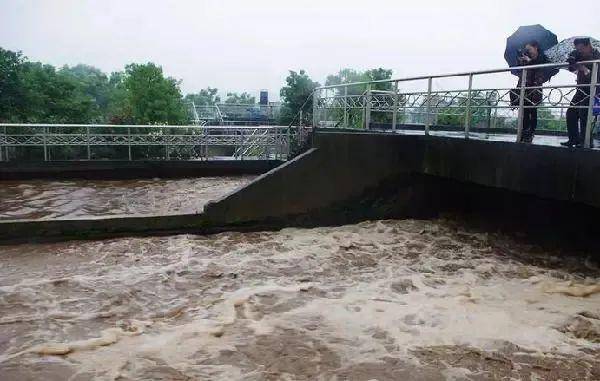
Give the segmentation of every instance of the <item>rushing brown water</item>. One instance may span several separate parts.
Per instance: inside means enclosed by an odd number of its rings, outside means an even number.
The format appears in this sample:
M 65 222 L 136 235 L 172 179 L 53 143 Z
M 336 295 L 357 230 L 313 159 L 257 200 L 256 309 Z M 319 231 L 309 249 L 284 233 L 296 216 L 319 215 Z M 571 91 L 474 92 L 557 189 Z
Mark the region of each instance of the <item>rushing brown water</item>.
M 239 177 L 210 177 L 179 179 L 172 179 L 93 181 L 84 180 L 68 181 L 0 181 L 0 220 L 17 219 L 41 219 L 121 215 L 158 215 L 202 212 L 205 203 L 221 196 L 250 181 L 253 176 L 243 176 Z
M 1 247 L 0 255 L 0 379 L 7 380 L 395 380 L 565 379 L 600 380 L 600 270 L 587 260 L 522 244 L 501 235 L 479 233 L 447 220 L 422 221 L 373 221 L 342 227 L 282 230 L 278 232 L 226 233 L 209 236 L 183 235 L 164 237 Z

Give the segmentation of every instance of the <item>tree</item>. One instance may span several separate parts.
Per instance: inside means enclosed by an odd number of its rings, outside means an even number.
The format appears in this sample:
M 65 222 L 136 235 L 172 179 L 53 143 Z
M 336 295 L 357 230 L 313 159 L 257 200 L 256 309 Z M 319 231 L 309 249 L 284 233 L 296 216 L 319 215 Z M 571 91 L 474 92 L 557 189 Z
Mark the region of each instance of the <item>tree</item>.
M 113 124 L 134 124 L 135 122 L 133 116 L 131 105 L 128 99 L 128 93 L 125 84 L 125 72 L 112 72 L 108 80 L 109 88 L 109 92 L 107 110 L 106 114 L 108 123 Z
M 289 124 L 294 120 L 301 109 L 309 115 L 312 114 L 312 93 L 320 84 L 312 80 L 303 69 L 298 72 L 290 71 L 286 79 L 286 85 L 280 91 L 280 95 L 282 99 L 282 106 L 280 116 L 280 123 L 285 124 Z
M 352 69 L 347 68 L 339 71 L 337 74 L 329 75 L 325 81 L 326 86 L 346 84 L 349 83 L 378 81 L 391 79 L 393 70 L 381 68 L 371 69 L 362 72 Z M 348 111 L 348 125 L 352 128 L 362 128 L 364 123 L 363 118 L 363 110 L 352 109 Z M 386 123 L 390 124 L 392 121 L 392 117 L 390 113 L 371 113 L 371 122 L 376 123 Z M 362 84 L 347 86 L 347 95 L 361 95 L 365 93 L 368 86 L 364 83 Z M 344 111 L 340 109 L 329 110 L 327 116 L 328 120 L 342 121 L 343 117 Z M 370 90 L 392 91 L 392 82 L 373 83 Z M 345 92 L 344 88 L 340 87 L 336 89 L 336 96 L 343 96 Z
M 85 94 L 83 87 L 77 80 L 71 77 L 57 72 L 53 66 L 34 62 L 25 62 L 22 66 L 20 71 L 23 93 L 23 105 L 21 113 L 21 122 L 68 123 L 90 123 L 96 114 L 93 98 Z
M 325 85 L 327 86 L 344 84 L 358 82 L 367 82 L 392 79 L 392 70 L 383 68 L 371 69 L 362 72 L 347 68 L 339 71 L 337 74 L 329 75 L 326 80 Z M 363 93 L 366 89 L 366 85 L 348 86 L 348 94 L 354 95 Z M 392 90 L 392 82 L 386 82 L 384 83 L 377 83 L 372 85 L 372 90 Z
M 161 67 L 151 63 L 145 64 L 131 64 L 126 66 L 122 84 L 127 94 L 126 99 L 129 105 L 131 112 L 131 117 L 136 124 L 184 124 L 187 120 L 187 115 L 180 90 L 178 81 L 170 77 L 165 78 Z
M 20 120 L 20 111 L 23 105 L 23 100 L 22 87 L 20 75 L 20 69 L 23 62 L 23 58 L 21 52 L 13 52 L 0 48 L 0 122 L 11 122 Z
M 229 104 L 242 104 L 246 105 L 251 104 L 255 104 L 256 102 L 255 97 L 246 92 L 244 92 L 240 94 L 236 93 L 233 93 L 229 92 L 231 93 L 227 93 L 227 97 L 224 103 Z
M 221 102 L 221 100 L 218 94 L 218 89 L 216 88 L 207 87 L 206 89 L 201 89 L 200 92 L 196 93 L 187 94 L 184 99 L 185 103 L 189 103 L 193 102 L 197 106 L 211 106 Z
M 108 105 L 109 105 L 111 89 L 107 75 L 100 70 L 92 66 L 81 64 L 71 67 L 65 66 L 59 70 L 59 74 L 66 76 L 77 82 L 84 94 L 90 97 L 94 100 L 95 108 L 94 122 L 102 122 L 108 119 Z

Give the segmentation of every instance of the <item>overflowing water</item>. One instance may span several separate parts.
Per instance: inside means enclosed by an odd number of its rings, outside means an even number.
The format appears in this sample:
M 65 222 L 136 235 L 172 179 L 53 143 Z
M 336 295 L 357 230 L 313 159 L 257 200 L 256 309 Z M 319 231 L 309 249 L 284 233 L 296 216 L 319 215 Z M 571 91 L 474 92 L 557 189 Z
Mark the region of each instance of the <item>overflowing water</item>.
M 192 213 L 201 212 L 208 201 L 219 197 L 249 182 L 254 176 L 239 176 L 237 177 L 210 177 L 179 179 L 119 180 L 90 181 L 86 180 L 54 181 L 35 180 L 31 181 L 3 181 L 0 190 L 0 220 L 19 219 L 43 219 L 97 216 L 132 215 L 158 215 Z
M 209 236 L 182 235 L 163 237 L 0 247 L 0 379 L 87 380 L 272 380 L 533 379 L 600 379 L 600 269 L 589 259 L 518 242 L 503 235 L 482 233 L 448 220 L 370 221 L 350 226 L 248 233 L 225 233 Z

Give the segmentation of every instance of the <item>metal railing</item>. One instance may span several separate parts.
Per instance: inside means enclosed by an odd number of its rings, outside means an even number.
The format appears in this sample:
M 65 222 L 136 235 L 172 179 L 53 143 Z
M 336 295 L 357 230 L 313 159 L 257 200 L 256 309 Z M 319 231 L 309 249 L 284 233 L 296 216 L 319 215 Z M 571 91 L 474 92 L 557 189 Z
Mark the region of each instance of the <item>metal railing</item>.
M 556 84 L 554 80 L 541 86 L 526 86 L 527 72 L 534 69 L 543 70 L 568 67 L 568 63 L 536 65 L 459 73 L 423 76 L 366 82 L 360 82 L 318 87 L 313 94 L 313 126 L 328 128 L 341 127 L 345 128 L 388 129 L 394 130 L 413 124 L 422 126 L 426 135 L 431 134 L 433 128 L 443 130 L 452 127 L 461 129 L 468 139 L 473 128 L 485 127 L 491 129 L 502 127 L 516 135 L 516 142 L 522 139 L 525 110 L 535 108 L 540 112 L 539 121 L 550 130 L 564 131 L 566 124 L 564 118 L 566 109 L 587 110 L 584 146 L 590 147 L 593 126 L 595 122 L 593 114 L 594 97 L 599 94 L 598 77 L 600 60 L 581 62 L 592 66 L 591 84 L 579 85 L 572 83 Z M 517 77 L 511 75 L 515 70 L 519 73 L 523 86 L 515 87 L 489 85 L 497 75 L 509 75 L 514 82 Z M 450 89 L 434 89 L 434 81 L 455 80 L 466 79 L 465 86 Z M 572 105 L 571 100 L 578 92 L 585 101 Z M 542 94 L 539 102 L 530 98 L 534 91 Z M 487 85 L 476 85 L 478 80 Z M 507 82 L 508 78 L 503 78 L 503 82 Z M 575 82 L 574 76 L 570 81 Z
M 236 159 L 274 159 L 285 160 L 289 156 L 292 137 L 289 127 L 279 126 L 234 127 L 212 126 L 133 125 L 41 124 L 0 124 L 0 161 L 23 160 L 51 161 L 56 160 L 204 160 L 220 157 L 228 157 Z
M 219 103 L 212 105 L 197 105 L 192 102 L 190 104 L 191 122 L 197 125 L 205 124 L 218 125 L 273 125 L 277 123 L 280 113 L 281 106 L 277 103 L 264 104 L 239 104 Z

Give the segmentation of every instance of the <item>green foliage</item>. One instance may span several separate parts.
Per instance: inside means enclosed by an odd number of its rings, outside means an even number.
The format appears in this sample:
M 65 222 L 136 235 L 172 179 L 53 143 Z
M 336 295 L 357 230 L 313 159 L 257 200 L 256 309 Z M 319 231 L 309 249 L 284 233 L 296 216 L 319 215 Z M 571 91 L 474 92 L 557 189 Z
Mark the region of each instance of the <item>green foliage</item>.
M 325 83 L 326 86 L 358 82 L 367 82 L 392 79 L 392 70 L 383 68 L 371 69 L 362 72 L 347 68 L 341 70 L 336 74 L 328 76 Z M 365 85 L 348 86 L 348 95 L 354 95 L 361 94 L 365 92 L 367 88 Z M 392 85 L 389 81 L 384 83 L 377 83 L 372 86 L 371 90 L 384 90 L 388 91 L 392 90 Z
M 77 83 L 83 93 L 94 101 L 94 114 L 92 120 L 94 122 L 103 122 L 108 113 L 108 109 L 111 93 L 111 89 L 108 77 L 101 70 L 88 65 L 80 64 L 72 67 L 65 66 L 59 70 L 59 74 L 69 77 Z
M 311 95 L 315 88 L 319 86 L 319 83 L 312 80 L 304 70 L 298 71 L 300 72 L 290 71 L 286 79 L 286 84 L 280 91 L 280 95 L 282 99 L 282 106 L 280 116 L 280 123 L 284 124 L 288 124 L 292 122 L 299 112 L 301 107 L 308 119 L 312 113 L 312 99 Z
M 221 100 L 217 93 L 218 93 L 218 89 L 216 88 L 207 87 L 206 89 L 202 89 L 197 93 L 187 94 L 184 99 L 185 103 L 189 103 L 193 102 L 196 106 L 211 106 L 221 102 Z
M 347 83 L 362 82 L 368 82 L 384 80 L 389 80 L 392 76 L 392 70 L 382 68 L 370 69 L 363 72 L 347 68 L 339 71 L 337 74 L 329 75 L 326 80 L 326 85 L 338 85 Z M 363 110 L 355 110 L 348 110 L 348 128 L 363 128 Z M 391 113 L 372 112 L 371 117 L 371 123 L 386 123 L 388 124 L 392 122 L 392 117 Z M 347 95 L 363 95 L 367 90 L 367 84 L 359 84 L 357 85 L 348 86 L 347 91 Z M 373 83 L 370 90 L 381 91 L 393 91 L 393 86 L 391 82 L 385 82 L 381 83 Z M 343 121 L 343 115 L 344 111 L 339 109 L 333 109 L 326 118 L 330 120 Z M 343 96 L 345 91 L 343 88 L 339 88 L 335 95 L 339 96 Z M 402 115 L 398 115 L 398 123 L 402 121 Z
M 124 72 L 112 73 L 109 77 L 98 69 L 87 65 L 65 66 L 57 71 L 53 66 L 35 62 L 29 62 L 18 52 L 13 52 L 0 48 L 0 121 L 32 123 L 110 123 L 121 124 L 125 123 L 148 124 L 183 124 L 187 122 L 187 113 L 177 79 L 163 76 L 162 68 L 152 63 L 127 65 Z M 208 95 L 214 97 L 218 90 L 209 88 Z
M 552 113 L 549 109 L 539 108 L 538 111 L 538 129 L 543 130 L 550 130 L 557 131 L 564 130 L 566 124 L 556 116 L 552 114 Z
M 246 92 L 244 92 L 240 94 L 236 93 L 227 93 L 227 98 L 226 98 L 224 103 L 229 104 L 253 104 L 257 103 L 255 97 Z
M 20 118 L 24 122 L 70 123 L 85 123 L 93 119 L 96 112 L 93 98 L 85 94 L 83 86 L 75 79 L 70 76 L 57 72 L 53 66 L 39 63 L 26 62 L 20 67 L 21 84 L 23 91 L 23 101 Z
M 145 64 L 130 64 L 126 66 L 124 75 L 122 78 L 122 84 L 127 94 L 126 100 L 131 110 L 131 117 L 136 124 L 184 124 L 187 119 L 187 115 L 185 107 L 183 103 L 178 81 L 170 77 L 165 78 L 161 67 L 151 63 Z
M 20 52 L 13 52 L 0 48 L 0 121 L 13 122 L 19 120 L 23 101 L 22 88 L 19 70 L 23 62 L 22 56 Z

